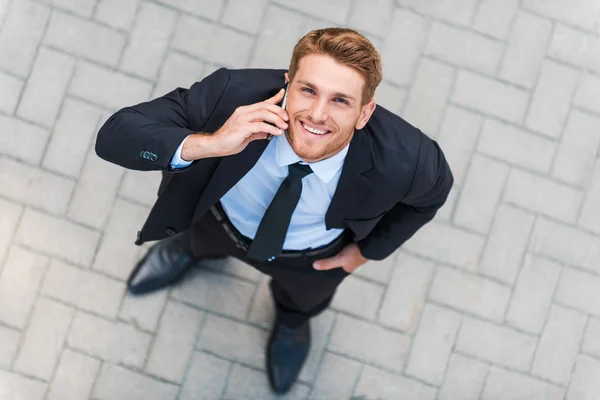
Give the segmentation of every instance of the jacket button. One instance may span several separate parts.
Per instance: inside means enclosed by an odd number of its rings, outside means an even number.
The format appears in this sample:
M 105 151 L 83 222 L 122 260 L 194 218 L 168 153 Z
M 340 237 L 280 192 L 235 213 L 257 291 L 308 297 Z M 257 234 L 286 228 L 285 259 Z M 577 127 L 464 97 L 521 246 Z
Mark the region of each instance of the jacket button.
M 173 236 L 178 233 L 175 230 L 175 229 L 168 227 L 170 228 L 166 228 L 165 233 L 169 236 Z
M 153 162 L 157 161 L 158 157 L 157 155 L 153 153 L 149 153 L 149 160 L 153 161 Z

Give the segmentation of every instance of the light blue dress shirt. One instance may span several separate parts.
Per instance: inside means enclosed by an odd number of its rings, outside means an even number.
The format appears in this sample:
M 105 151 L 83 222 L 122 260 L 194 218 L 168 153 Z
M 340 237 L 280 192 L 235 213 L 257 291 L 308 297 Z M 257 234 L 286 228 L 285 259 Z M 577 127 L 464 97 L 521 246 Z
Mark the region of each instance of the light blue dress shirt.
M 231 222 L 241 234 L 250 238 L 254 238 L 261 220 L 267 208 L 273 199 L 280 185 L 288 175 L 288 165 L 303 161 L 294 151 L 284 135 L 272 139 L 254 167 L 221 198 L 221 204 Z M 293 214 L 283 247 L 286 250 L 300 250 L 317 247 L 330 243 L 342 233 L 342 229 L 326 230 L 325 217 L 340 178 L 343 164 L 348 150 L 347 145 L 342 151 L 327 159 L 313 163 L 303 163 L 309 165 L 314 172 L 302 179 L 303 187 L 299 202 Z M 172 168 L 181 168 L 192 164 L 181 159 L 181 152 L 185 139 L 177 150 L 171 162 Z

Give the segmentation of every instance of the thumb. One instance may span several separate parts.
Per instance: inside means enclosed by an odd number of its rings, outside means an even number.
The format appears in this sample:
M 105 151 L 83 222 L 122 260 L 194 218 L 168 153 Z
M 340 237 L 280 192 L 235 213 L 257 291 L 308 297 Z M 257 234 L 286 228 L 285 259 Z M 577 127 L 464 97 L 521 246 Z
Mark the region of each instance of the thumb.
M 285 92 L 283 88 L 272 97 L 264 101 L 271 104 L 276 104 L 282 101 L 283 97 Z
M 328 270 L 341 267 L 341 265 L 340 258 L 337 256 L 319 260 L 314 262 L 312 267 L 318 270 Z

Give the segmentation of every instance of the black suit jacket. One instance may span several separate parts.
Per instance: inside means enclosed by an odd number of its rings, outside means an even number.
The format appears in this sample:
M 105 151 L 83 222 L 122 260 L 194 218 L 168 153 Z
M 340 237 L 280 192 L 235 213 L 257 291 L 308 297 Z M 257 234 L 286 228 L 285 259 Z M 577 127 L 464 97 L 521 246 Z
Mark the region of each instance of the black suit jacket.
M 220 69 L 203 80 L 192 85 L 189 90 L 179 88 L 157 99 L 120 110 L 109 118 L 99 131 L 96 144 L 96 153 L 104 159 L 133 170 L 165 170 L 158 197 L 138 237 L 137 244 L 160 239 L 188 229 L 193 221 L 201 216 L 252 168 L 268 144 L 266 140 L 251 142 L 246 149 L 236 155 L 197 160 L 191 166 L 180 171 L 170 170 L 170 161 L 176 150 L 187 135 L 197 132 L 211 133 L 219 129 L 238 106 L 256 103 L 272 96 L 284 86 L 284 70 L 236 70 Z M 437 143 L 399 117 L 379 105 L 364 128 L 356 131 L 351 141 L 337 188 L 325 218 L 326 228 L 349 228 L 364 255 L 367 259 L 381 260 L 389 255 L 433 217 L 445 201 L 453 183 L 451 171 Z

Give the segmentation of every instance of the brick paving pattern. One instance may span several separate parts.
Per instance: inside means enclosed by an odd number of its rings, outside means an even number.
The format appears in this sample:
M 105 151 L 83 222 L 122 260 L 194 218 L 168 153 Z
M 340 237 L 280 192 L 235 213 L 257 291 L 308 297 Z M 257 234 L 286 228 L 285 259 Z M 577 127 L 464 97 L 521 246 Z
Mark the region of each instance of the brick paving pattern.
M 132 243 L 155 198 L 160 173 L 127 171 L 96 158 L 93 149 L 95 134 L 104 120 L 118 108 L 159 96 L 178 86 L 188 86 L 220 67 L 286 67 L 294 44 L 308 30 L 335 25 L 352 27 L 366 34 L 382 52 L 385 75 L 376 98 L 441 143 L 457 179 L 450 198 L 438 216 L 391 258 L 366 265 L 341 286 L 332 308 L 313 320 L 314 341 L 309 359 L 288 399 L 580 400 L 600 398 L 600 76 L 600 1 L 594 0 L 69 0 L 0 0 L 0 399 L 5 400 L 272 399 L 264 371 L 264 348 L 273 314 L 264 275 L 234 260 L 202 262 L 181 285 L 141 298 L 126 295 L 125 278 L 148 246 L 136 247 Z

